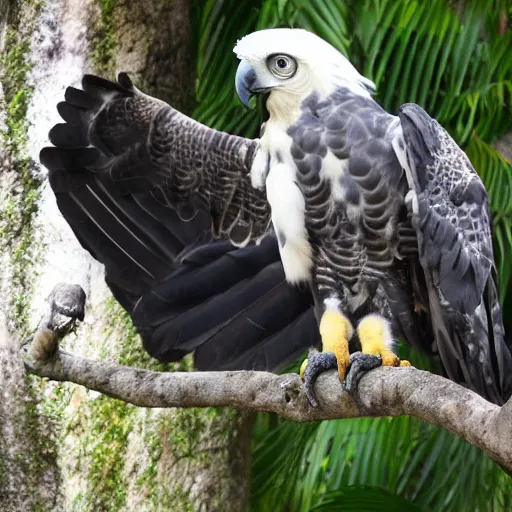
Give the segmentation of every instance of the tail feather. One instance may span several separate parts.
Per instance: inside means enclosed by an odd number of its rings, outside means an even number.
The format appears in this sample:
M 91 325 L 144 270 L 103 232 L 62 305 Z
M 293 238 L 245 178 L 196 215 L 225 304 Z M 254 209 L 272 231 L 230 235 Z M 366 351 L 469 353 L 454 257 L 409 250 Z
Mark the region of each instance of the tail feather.
M 68 123 L 74 127 L 79 126 L 86 126 L 93 120 L 93 115 L 91 111 L 85 108 L 63 101 L 58 103 L 57 106 L 58 113 L 65 122 Z
M 68 106 L 68 108 L 74 107 L 89 111 L 91 116 L 102 106 L 104 101 L 100 96 L 96 97 L 89 94 L 83 90 L 75 88 L 71 86 L 66 89 L 65 94 L 65 102 Z
M 49 137 L 51 142 L 56 145 L 65 148 L 74 148 L 78 146 L 87 146 L 88 142 L 88 136 L 86 126 L 80 125 L 74 125 L 71 130 L 69 124 L 65 123 L 61 123 L 56 125 L 49 131 Z
M 311 336 L 312 331 L 301 332 L 302 323 L 295 324 L 296 319 L 308 311 L 311 315 L 311 320 L 316 327 L 310 295 L 288 286 L 280 263 L 276 262 L 263 268 L 260 272 L 237 283 L 209 298 L 199 297 L 195 304 L 165 300 L 169 297 L 151 292 L 135 305 L 134 322 L 142 332 L 146 351 L 161 360 L 168 361 L 180 356 L 181 351 L 189 352 L 196 349 L 196 364 L 199 369 L 220 369 L 253 368 L 254 351 L 263 351 L 261 360 L 272 360 L 277 365 L 284 363 L 276 360 L 275 354 L 265 353 L 268 349 L 275 350 L 277 346 L 274 342 L 266 344 L 285 329 L 288 337 L 279 336 L 283 346 L 278 348 L 281 354 L 288 354 L 285 363 L 291 358 L 296 357 L 315 341 L 315 335 Z M 180 288 L 171 277 L 165 283 L 170 295 L 180 295 Z M 264 366 L 259 369 L 275 369 L 277 366 Z M 240 366 L 244 361 L 252 366 Z M 145 335 L 148 328 L 150 335 Z
M 213 344 L 206 343 L 198 348 L 194 354 L 195 365 L 198 369 L 206 371 L 215 369 L 224 370 L 234 370 L 239 368 L 259 370 L 273 369 L 275 371 L 283 369 L 292 363 L 311 346 L 319 342 L 318 324 L 312 308 L 308 307 L 290 323 L 272 335 L 266 337 L 257 344 L 250 345 L 244 350 L 240 350 L 235 354 L 226 355 L 225 345 L 223 343 Z
M 290 288 L 283 279 L 279 285 L 262 296 L 219 330 L 215 335 L 217 341 L 214 345 L 204 344 L 195 355 L 196 366 L 206 369 L 215 365 L 221 365 L 223 369 L 233 369 L 243 361 L 253 369 L 266 369 L 266 365 L 258 366 L 264 362 L 273 361 L 273 368 L 286 364 L 319 340 L 318 328 L 311 305 L 309 294 L 301 294 Z M 309 316 L 312 328 L 303 331 L 305 322 L 296 322 L 305 314 Z

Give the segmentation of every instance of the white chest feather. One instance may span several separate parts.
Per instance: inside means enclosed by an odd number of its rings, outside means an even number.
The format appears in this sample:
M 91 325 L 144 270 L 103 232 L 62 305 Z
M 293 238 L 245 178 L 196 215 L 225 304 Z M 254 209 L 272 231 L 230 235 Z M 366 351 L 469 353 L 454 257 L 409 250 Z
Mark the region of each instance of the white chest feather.
M 287 281 L 293 283 L 310 280 L 313 263 L 311 246 L 309 242 L 305 224 L 305 200 L 296 182 L 296 168 L 290 155 L 290 149 L 291 141 L 285 133 L 271 126 L 262 140 L 262 146 L 271 155 L 270 162 L 270 169 L 266 178 L 266 188 L 267 196 L 272 212 L 272 221 L 279 243 L 280 254 Z M 271 147 L 266 147 L 264 138 L 272 141 Z
M 287 281 L 293 283 L 310 280 L 312 265 L 312 249 L 308 239 L 305 223 L 305 200 L 295 181 L 295 169 L 284 163 L 279 163 L 271 167 L 266 182 L 267 197 L 271 206 L 273 224 L 279 243 L 280 254 Z

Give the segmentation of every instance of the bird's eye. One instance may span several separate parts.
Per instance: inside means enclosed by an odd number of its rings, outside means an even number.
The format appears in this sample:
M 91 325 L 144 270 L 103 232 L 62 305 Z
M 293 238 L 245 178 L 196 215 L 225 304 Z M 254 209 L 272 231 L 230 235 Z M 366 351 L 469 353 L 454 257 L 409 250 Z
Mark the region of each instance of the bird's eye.
M 277 55 L 273 55 L 268 58 L 268 66 L 270 70 L 273 74 L 279 78 L 287 79 L 292 77 L 295 73 L 297 68 L 297 64 L 295 60 L 291 57 L 287 55 L 279 54 Z

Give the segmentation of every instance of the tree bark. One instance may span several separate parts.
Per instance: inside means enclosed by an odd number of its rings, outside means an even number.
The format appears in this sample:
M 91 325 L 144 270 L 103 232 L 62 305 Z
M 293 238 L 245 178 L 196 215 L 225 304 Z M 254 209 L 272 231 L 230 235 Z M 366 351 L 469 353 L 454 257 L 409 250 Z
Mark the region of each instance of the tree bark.
M 137 510 L 245 510 L 248 496 L 251 416 L 228 409 L 175 410 L 163 409 L 143 410 L 70 384 L 47 382 L 26 374 L 19 352 L 20 342 L 29 339 L 46 307 L 45 300 L 55 283 L 63 280 L 81 284 L 88 294 L 87 319 L 77 332 L 65 341 L 68 347 L 81 355 L 149 368 L 161 368 L 143 352 L 139 338 L 124 311 L 114 302 L 103 280 L 103 269 L 80 246 L 57 210 L 53 194 L 44 181 L 44 170 L 38 165 L 38 152 L 47 142 L 47 131 L 59 120 L 55 104 L 63 99 L 65 86 L 78 84 L 82 72 L 98 71 L 111 79 L 118 70 L 133 73 L 147 90 L 188 113 L 193 109 L 195 71 L 192 26 L 188 0 L 127 0 L 112 2 L 101 0 L 80 0 L 12 1 L 0 0 L 0 244 L 0 310 L 11 333 L 0 341 L 0 384 L 3 394 L 0 403 L 0 511 Z M 108 345 L 95 342 L 108 332 Z M 175 368 L 190 369 L 189 360 Z
M 27 367 L 37 375 L 57 380 L 71 381 L 124 401 L 143 407 L 193 407 L 230 406 L 252 411 L 273 412 L 295 421 L 308 421 L 345 418 L 406 415 L 418 417 L 447 430 L 483 450 L 508 470 L 512 472 L 512 400 L 500 407 L 487 401 L 475 393 L 440 376 L 410 367 L 399 368 L 381 367 L 365 374 L 359 383 L 358 396 L 360 403 L 356 404 L 345 390 L 334 371 L 321 375 L 315 388 L 322 406 L 313 408 L 308 402 L 301 379 L 297 374 L 277 375 L 258 371 L 166 373 L 135 369 L 107 362 L 99 362 L 76 357 L 64 352 L 57 352 L 52 358 L 42 361 L 26 360 Z

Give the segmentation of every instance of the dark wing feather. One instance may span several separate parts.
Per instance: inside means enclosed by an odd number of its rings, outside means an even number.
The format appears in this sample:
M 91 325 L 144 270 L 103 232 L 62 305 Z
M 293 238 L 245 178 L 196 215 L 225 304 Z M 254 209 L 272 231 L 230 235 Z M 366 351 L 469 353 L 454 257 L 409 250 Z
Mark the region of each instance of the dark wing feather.
M 199 210 L 207 210 L 211 216 L 214 235 L 230 239 L 237 245 L 242 245 L 267 233 L 270 225 L 270 210 L 264 190 L 255 189 L 250 183 L 250 168 L 258 146 L 257 142 L 210 129 L 180 113 L 168 105 L 137 90 L 125 74 L 120 74 L 119 84 L 86 74 L 82 82 L 83 90 L 68 88 L 65 101 L 58 108 L 66 123 L 55 125 L 50 132 L 50 140 L 58 148 L 44 148 L 42 156 L 45 164 L 66 169 L 77 160 L 85 167 L 94 172 L 108 174 L 118 190 L 127 193 L 151 192 L 157 201 L 173 209 L 185 220 L 191 220 Z
M 311 312 L 309 295 L 286 285 L 276 240 L 271 236 L 238 250 L 230 241 L 220 240 L 235 233 L 240 243 L 264 235 L 269 225 L 269 209 L 263 192 L 251 188 L 248 174 L 256 146 L 255 142 L 215 132 L 184 116 L 167 105 L 136 91 L 125 75 L 120 75 L 120 84 L 89 76 L 84 77 L 81 89 L 67 88 L 65 102 L 58 104 L 58 111 L 66 123 L 54 126 L 49 136 L 54 146 L 41 150 L 41 161 L 49 170 L 49 180 L 56 197 L 59 208 L 84 248 L 105 265 L 107 282 L 119 302 L 129 311 L 149 353 L 163 361 L 178 360 L 193 349 L 200 369 L 278 368 L 304 351 L 315 340 L 304 327 Z
M 504 340 L 504 331 L 496 286 L 487 192 L 483 184 L 466 156 L 445 130 L 420 107 L 412 103 L 400 107 L 399 116 L 405 141 L 397 141 L 398 147 L 405 145 L 405 165 L 414 186 L 414 194 L 411 200 L 413 224 L 417 231 L 419 257 L 426 279 L 432 323 L 440 356 L 450 378 L 456 381 L 467 384 L 481 394 L 496 403 L 501 403 L 510 397 L 512 389 L 512 358 Z

